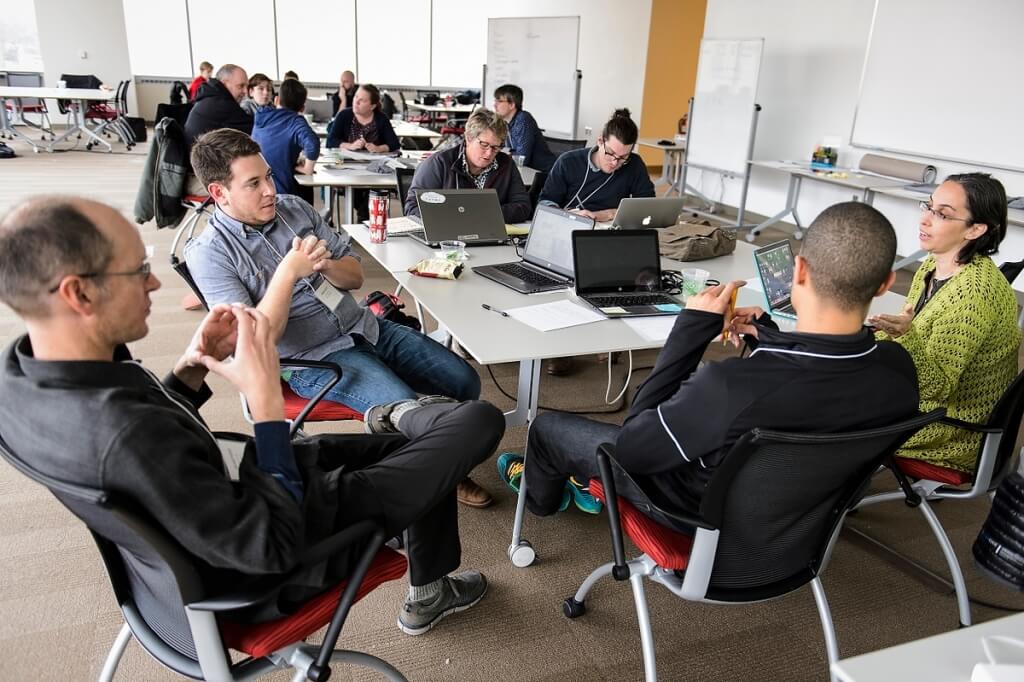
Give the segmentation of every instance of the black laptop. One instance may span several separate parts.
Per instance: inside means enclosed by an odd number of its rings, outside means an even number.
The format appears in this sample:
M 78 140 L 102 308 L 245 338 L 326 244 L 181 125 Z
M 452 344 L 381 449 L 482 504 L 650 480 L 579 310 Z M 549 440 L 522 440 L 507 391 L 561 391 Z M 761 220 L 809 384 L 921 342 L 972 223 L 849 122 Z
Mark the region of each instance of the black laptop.
M 593 229 L 594 223 L 592 219 L 550 206 L 540 205 L 535 212 L 522 260 L 499 264 L 473 267 L 473 272 L 522 293 L 529 294 L 568 288 L 573 283 L 572 231 Z
M 508 239 L 505 223 L 496 191 L 492 189 L 438 190 L 421 189 L 415 194 L 423 228 L 422 232 L 409 232 L 410 237 L 432 247 L 437 247 L 441 241 L 458 240 L 469 246 L 494 245 L 506 243 Z
M 650 229 L 633 230 L 606 230 L 576 231 L 572 232 L 575 285 L 577 296 L 609 318 L 644 316 L 676 315 L 684 308 L 680 301 L 664 292 L 661 277 L 658 232 Z

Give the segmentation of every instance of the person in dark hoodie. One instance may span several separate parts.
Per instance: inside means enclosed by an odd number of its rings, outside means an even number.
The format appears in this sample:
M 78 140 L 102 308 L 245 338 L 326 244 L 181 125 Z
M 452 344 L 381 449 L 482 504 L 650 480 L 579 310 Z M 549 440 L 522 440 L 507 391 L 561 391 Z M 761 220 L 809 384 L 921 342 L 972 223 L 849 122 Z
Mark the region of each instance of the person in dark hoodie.
M 247 93 L 248 77 L 244 69 L 234 64 L 224 64 L 217 72 L 215 78 L 201 85 L 185 125 L 186 141 L 190 147 L 196 138 L 209 131 L 221 128 L 231 128 L 251 135 L 254 119 L 240 107 L 240 102 Z
M 595 453 L 600 443 L 615 443 L 615 457 L 638 485 L 623 481 L 618 492 L 658 522 L 684 532 L 694 532 L 651 509 L 651 502 L 671 513 L 698 514 L 705 487 L 735 442 L 754 427 L 797 432 L 838 432 L 884 427 L 917 414 L 918 396 L 917 372 L 909 352 L 892 341 L 877 341 L 863 323 L 872 298 L 885 293 L 895 280 L 891 269 L 897 239 L 889 221 L 874 208 L 858 201 L 830 206 L 815 219 L 795 260 L 791 299 L 798 316 L 796 332 L 781 333 L 759 307 L 739 308 L 730 316 L 730 296 L 743 281 L 721 284 L 690 298 L 676 321 L 652 372 L 639 389 L 622 427 L 564 413 L 544 412 L 532 423 L 528 438 L 529 459 L 507 452 L 498 458 L 499 473 L 514 490 L 528 467 L 527 508 L 541 517 L 567 507 L 572 498 L 584 512 L 598 506 L 585 484 L 599 475 Z M 725 329 L 744 336 L 754 349 L 750 356 L 698 365 L 709 343 Z M 879 400 L 879 386 L 884 386 L 885 400 Z
M 264 158 L 272 170 L 274 183 L 279 194 L 296 194 L 312 205 L 313 201 L 312 187 L 301 187 L 294 177 L 296 173 L 312 175 L 315 162 L 320 154 L 320 141 L 301 113 L 304 109 L 307 97 L 307 89 L 299 80 L 289 79 L 281 83 L 277 109 L 265 108 L 257 111 L 251 137 L 261 146 Z

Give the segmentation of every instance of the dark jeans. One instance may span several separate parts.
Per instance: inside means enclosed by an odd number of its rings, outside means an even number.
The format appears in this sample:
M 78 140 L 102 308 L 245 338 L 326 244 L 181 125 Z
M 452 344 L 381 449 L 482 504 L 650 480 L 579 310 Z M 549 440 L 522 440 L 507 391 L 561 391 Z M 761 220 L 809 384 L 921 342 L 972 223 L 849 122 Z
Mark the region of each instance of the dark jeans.
M 338 458 L 338 462 L 323 461 L 324 469 L 343 468 L 338 483 L 339 509 L 336 519 L 339 528 L 366 519 L 372 519 L 382 524 L 389 537 L 405 531 L 410 585 L 425 585 L 458 569 L 461 559 L 455 486 L 476 466 L 493 453 L 504 432 L 504 417 L 498 409 L 483 400 L 463 403 L 430 405 L 405 413 L 401 420 L 402 434 L 372 436 L 359 434 L 328 436 Z M 321 457 L 329 461 L 330 453 Z

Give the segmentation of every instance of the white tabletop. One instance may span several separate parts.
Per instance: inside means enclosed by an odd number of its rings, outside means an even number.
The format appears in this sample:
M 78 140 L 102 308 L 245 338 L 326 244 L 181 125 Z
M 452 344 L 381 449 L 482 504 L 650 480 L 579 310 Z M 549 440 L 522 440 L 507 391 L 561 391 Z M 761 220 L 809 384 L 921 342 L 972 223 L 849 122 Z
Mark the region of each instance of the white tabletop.
M 394 173 L 385 174 L 368 171 L 366 164 L 342 164 L 336 167 L 329 164 L 315 164 L 313 175 L 298 174 L 294 176 L 300 186 L 326 187 L 393 188 L 397 185 Z
M 0 86 L 0 98 L 39 98 L 107 101 L 114 98 L 116 94 L 115 90 L 73 88 L 39 87 L 13 86 Z
M 685 140 L 681 141 L 677 141 L 672 135 L 660 138 L 652 137 L 643 137 L 638 139 L 638 144 L 642 146 L 660 149 L 664 151 L 684 151 L 686 147 Z M 658 144 L 662 140 L 668 140 L 672 144 Z
M 809 163 L 792 161 L 768 161 L 760 160 L 751 162 L 752 166 L 777 170 L 813 179 L 818 181 L 865 190 L 880 190 L 884 188 L 894 188 L 906 186 L 909 181 L 902 179 L 895 179 L 862 172 L 855 169 L 837 168 L 832 171 L 824 171 L 812 169 Z
M 428 105 L 411 102 L 406 103 L 407 108 L 437 113 L 470 113 L 479 105 L 475 104 L 454 104 L 447 106 L 442 103 L 432 105 Z
M 925 191 L 916 191 L 908 189 L 904 186 L 892 188 L 882 188 L 878 190 L 879 194 L 915 201 L 928 201 L 930 197 L 929 193 Z M 1020 209 L 1008 208 L 1008 224 L 1018 226 L 1024 227 L 1024 210 Z
M 392 126 L 394 131 L 398 137 L 416 138 L 425 138 L 432 139 L 441 137 L 440 133 L 425 127 L 406 121 L 402 121 L 392 120 Z M 319 137 L 326 137 L 327 133 L 327 123 L 315 123 L 310 126 Z

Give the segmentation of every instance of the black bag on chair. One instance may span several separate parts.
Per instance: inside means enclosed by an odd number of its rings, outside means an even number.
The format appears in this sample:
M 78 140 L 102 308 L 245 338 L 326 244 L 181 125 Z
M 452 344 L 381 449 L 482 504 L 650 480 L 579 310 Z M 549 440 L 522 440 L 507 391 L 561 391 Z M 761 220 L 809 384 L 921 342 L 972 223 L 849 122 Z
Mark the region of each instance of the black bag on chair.
M 1017 590 L 1024 591 L 1024 476 L 1015 472 L 1006 477 L 997 489 L 990 512 L 973 546 L 973 556 L 978 567 L 995 580 Z

